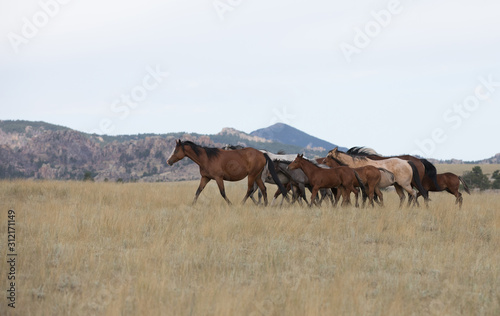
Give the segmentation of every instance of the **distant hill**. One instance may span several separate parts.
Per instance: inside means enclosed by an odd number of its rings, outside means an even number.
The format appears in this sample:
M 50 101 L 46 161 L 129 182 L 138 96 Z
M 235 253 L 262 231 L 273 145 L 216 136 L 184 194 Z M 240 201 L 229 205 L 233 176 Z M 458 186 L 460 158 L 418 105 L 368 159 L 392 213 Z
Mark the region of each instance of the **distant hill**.
M 308 134 L 284 123 L 276 123 L 274 125 L 251 132 L 250 135 L 264 138 L 285 144 L 297 146 L 303 148 L 314 149 L 318 151 L 328 151 L 338 146 L 337 145 L 323 140 Z M 344 147 L 339 147 L 340 150 L 348 150 Z
M 81 180 L 88 173 L 97 181 L 170 181 L 199 179 L 199 169 L 190 159 L 185 159 L 171 167 L 166 165 L 166 160 L 171 152 L 175 143 L 174 139 L 190 140 L 203 146 L 220 147 L 231 144 L 277 152 L 282 150 L 288 153 L 304 153 L 310 157 L 326 155 L 326 151 L 318 148 L 304 148 L 296 145 L 282 143 L 249 134 L 230 128 L 225 128 L 219 133 L 212 135 L 179 132 L 164 134 L 145 134 L 110 136 L 83 133 L 69 128 L 43 122 L 19 121 L 0 121 L 0 178 L 65 179 Z
M 14 133 L 12 132 L 20 133 L 25 133 L 28 126 L 34 129 L 39 129 L 41 128 L 48 131 L 70 130 L 70 128 L 53 124 L 48 123 L 41 121 L 14 120 L 5 120 L 0 122 L 0 128 L 6 133 Z
M 203 146 L 220 147 L 230 144 L 267 150 L 275 153 L 282 150 L 288 153 L 304 153 L 307 157 L 323 156 L 336 145 L 323 141 L 285 124 L 276 124 L 266 129 L 262 129 L 249 134 L 230 128 L 225 128 L 219 133 L 212 135 L 179 132 L 164 134 L 145 134 L 112 136 L 83 133 L 66 127 L 43 122 L 21 121 L 0 121 L 0 179 L 22 178 L 41 179 L 82 180 L 86 174 L 98 181 L 174 181 L 199 179 L 199 167 L 189 159 L 185 159 L 172 166 L 167 166 L 166 161 L 175 144 L 175 139 L 190 140 Z M 495 156 L 476 163 L 500 163 L 500 153 Z M 470 163 L 455 160 L 450 163 Z

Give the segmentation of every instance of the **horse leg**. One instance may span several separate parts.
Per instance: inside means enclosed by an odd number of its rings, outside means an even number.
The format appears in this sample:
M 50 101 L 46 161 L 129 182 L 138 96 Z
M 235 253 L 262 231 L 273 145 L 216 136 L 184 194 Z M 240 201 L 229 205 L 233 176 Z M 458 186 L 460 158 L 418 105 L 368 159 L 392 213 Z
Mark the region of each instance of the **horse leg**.
M 333 207 L 337 207 L 336 206 L 340 197 L 339 189 L 337 188 L 332 188 L 330 189 L 331 195 L 329 195 L 331 200 L 332 204 Z
M 341 187 L 335 188 L 336 192 L 335 193 L 335 201 L 333 205 L 333 207 L 337 207 L 338 203 L 340 199 L 340 197 L 342 193 L 343 188 Z M 333 188 L 332 190 L 332 195 L 333 193 Z
M 332 205 L 333 207 L 334 205 L 334 196 L 333 191 L 332 189 L 328 189 L 327 192 L 329 198 Z
M 350 199 L 350 195 L 351 191 L 354 191 L 350 188 L 345 187 L 342 185 L 339 187 L 341 188 L 340 190 L 342 195 L 343 201 L 342 200 L 341 206 L 351 205 Z
M 405 198 L 404 191 L 403 193 L 403 189 L 400 184 L 394 183 L 394 186 L 398 195 L 400 199 L 400 203 L 399 208 L 402 208 Z
M 413 198 L 414 199 L 416 200 L 416 193 L 417 191 L 413 189 L 414 188 L 410 185 L 412 184 L 409 184 L 404 187 L 404 191 L 405 189 L 410 197 L 410 194 Z M 404 192 L 403 195 L 404 197 Z
M 267 190 L 264 184 L 264 183 L 260 177 L 258 177 L 255 181 L 259 187 L 261 191 L 264 198 L 264 205 L 266 206 L 268 205 Z M 250 179 L 250 176 L 249 177 Z
M 370 204 L 372 207 L 373 208 L 375 207 L 374 202 L 375 193 L 378 187 L 377 185 L 371 185 L 369 188 L 369 198 Z
M 273 205 L 277 198 L 281 193 L 279 189 L 280 188 L 278 188 L 273 197 L 273 200 L 271 202 L 271 206 Z M 281 203 L 280 206 L 282 203 L 281 201 Z
M 221 195 L 226 201 L 229 204 L 227 205 L 231 205 L 231 203 L 227 197 L 225 193 L 224 182 L 222 176 L 221 178 L 217 178 L 216 181 L 217 184 Z M 248 194 L 250 194 L 253 187 L 252 188 L 251 186 L 250 191 Z
M 259 205 L 261 201 L 260 202 L 261 198 L 261 194 L 262 193 L 258 192 L 258 200 L 255 199 L 254 195 L 257 190 L 258 190 L 258 186 L 255 184 L 254 184 L 252 193 L 251 193 L 249 197 L 253 201 L 255 205 Z
M 358 200 L 359 196 L 359 191 L 355 188 L 354 187 L 355 192 L 354 190 L 355 200 L 355 207 L 358 208 L 359 208 L 359 204 Z
M 462 206 L 463 198 L 461 193 L 457 190 L 455 194 L 454 195 L 456 196 L 456 200 L 455 204 L 459 204 L 459 208 L 463 207 Z
M 306 193 L 305 189 L 306 189 L 304 184 L 303 183 L 299 183 L 298 187 L 299 193 L 302 198 L 305 202 L 307 204 L 309 204 L 309 201 L 307 200 Z
M 366 206 L 366 199 L 369 198 L 371 204 L 372 202 L 373 204 L 373 194 L 371 198 L 370 195 L 370 189 L 366 183 L 364 187 L 368 189 L 368 195 L 367 195 L 362 192 L 361 193 L 361 197 L 363 200 L 361 206 L 363 208 L 367 207 Z
M 200 181 L 200 183 L 198 188 L 195 194 L 195 195 L 194 199 L 192 203 L 193 205 L 196 204 L 198 198 L 200 194 L 205 187 L 206 185 L 211 179 L 207 177 L 203 176 Z
M 325 192 L 328 192 L 324 190 L 326 189 L 320 189 L 319 192 L 321 196 L 321 198 L 319 200 L 319 204 L 321 207 L 323 200 L 327 197 L 327 193 Z
M 291 188 L 292 194 L 292 199 L 291 204 L 295 204 L 293 203 L 298 202 L 300 204 L 302 204 L 302 202 L 298 187 L 294 185 L 291 185 L 289 184 Z
M 407 206 L 410 207 L 411 205 L 412 199 L 413 201 L 413 197 L 409 192 L 408 195 L 408 201 Z
M 361 207 L 365 208 L 366 199 L 368 198 L 369 200 L 369 204 L 373 207 L 374 207 L 373 200 L 374 193 L 374 189 L 373 185 L 370 185 L 366 184 L 365 186 L 367 190 L 365 190 L 369 193 L 367 195 L 363 194 L 363 206 Z
M 384 206 L 383 199 L 383 195 L 378 186 L 377 185 L 374 189 L 376 196 L 374 198 L 375 201 L 377 202 L 379 206 L 383 207 Z M 373 204 L 373 200 L 372 203 L 373 207 L 374 206 Z M 377 196 L 378 198 L 378 199 L 376 198 Z
M 318 187 L 313 187 L 312 191 L 311 200 L 311 204 L 310 202 L 309 206 L 312 207 L 313 203 L 317 206 L 319 207 L 317 200 L 316 200 L 319 189 Z

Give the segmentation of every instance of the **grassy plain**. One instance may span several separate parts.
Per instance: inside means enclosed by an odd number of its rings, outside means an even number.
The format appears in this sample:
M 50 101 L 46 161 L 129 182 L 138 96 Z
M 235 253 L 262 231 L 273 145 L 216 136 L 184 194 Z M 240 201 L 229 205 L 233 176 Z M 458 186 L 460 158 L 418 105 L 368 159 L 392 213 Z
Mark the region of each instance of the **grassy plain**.
M 483 173 L 489 175 L 490 177 L 492 173 L 496 170 L 500 170 L 500 164 L 438 164 L 434 165 L 436 166 L 438 173 L 451 172 L 456 174 L 460 176 L 464 174 L 463 173 L 467 171 L 471 171 L 473 167 L 478 166 L 482 167 L 481 168 Z
M 7 307 L 6 291 L 0 298 L 0 315 L 340 315 L 500 315 L 500 195 L 492 192 L 464 195 L 464 206 L 460 210 L 454 205 L 454 197 L 446 193 L 433 195 L 430 208 L 399 208 L 395 192 L 385 192 L 386 207 L 371 209 L 290 206 L 282 207 L 256 207 L 249 201 L 244 207 L 238 204 L 244 193 L 244 183 L 227 184 L 227 194 L 235 205 L 227 206 L 219 194 L 215 183 L 209 183 L 195 207 L 190 204 L 198 182 L 162 183 L 133 183 L 127 184 L 42 181 L 1 181 L 0 186 L 0 244 L 7 244 L 7 209 L 16 210 L 16 310 Z M 7 250 L 2 246 L 0 268 L 2 290 L 7 288 Z

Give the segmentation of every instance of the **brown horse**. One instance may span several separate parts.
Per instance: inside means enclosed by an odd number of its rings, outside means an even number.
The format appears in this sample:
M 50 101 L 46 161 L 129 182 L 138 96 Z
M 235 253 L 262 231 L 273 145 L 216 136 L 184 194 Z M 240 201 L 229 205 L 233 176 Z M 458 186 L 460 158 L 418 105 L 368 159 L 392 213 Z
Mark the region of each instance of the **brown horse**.
M 309 179 L 309 183 L 313 186 L 310 206 L 314 203 L 317 205 L 316 199 L 319 189 L 326 188 L 339 188 L 343 198 L 342 206 L 350 204 L 350 192 L 358 192 L 356 188 L 354 188 L 354 184 L 357 178 L 363 192 L 365 189 L 363 183 L 355 171 L 348 167 L 343 166 L 330 169 L 325 169 L 320 167 L 308 160 L 303 158 L 303 155 L 297 155 L 296 159 L 287 167 L 292 170 L 301 168 Z M 335 203 L 338 203 L 338 196 Z
M 437 184 L 440 186 L 437 188 L 433 181 L 429 178 L 425 178 L 422 184 L 426 190 L 434 192 L 440 192 L 445 190 L 456 197 L 456 204 L 458 204 L 461 209 L 463 200 L 462 195 L 459 191 L 460 182 L 462 182 L 465 192 L 470 193 L 468 186 L 462 177 L 461 177 L 449 172 L 445 173 L 437 174 Z M 421 195 L 417 194 L 417 199 Z
M 266 164 L 269 168 L 269 171 L 276 176 L 275 180 L 286 196 L 286 191 L 277 176 L 272 162 L 267 155 L 253 148 L 247 148 L 232 150 L 224 150 L 216 148 L 203 147 L 189 141 L 184 141 L 178 140 L 174 149 L 167 162 L 170 166 L 186 156 L 200 166 L 200 173 L 202 177 L 194 198 L 193 205 L 197 200 L 199 195 L 209 181 L 214 178 L 219 188 L 220 193 L 227 203 L 231 204 L 225 193 L 224 180 L 231 181 L 238 181 L 248 177 L 248 187 L 247 192 L 242 202 L 244 203 L 252 192 L 254 183 L 257 183 L 263 195 L 265 205 L 267 205 L 267 199 L 266 188 L 261 178 L 261 175 Z
M 369 202 L 372 207 L 374 207 L 374 196 L 376 193 L 380 201 L 379 205 L 383 206 L 383 195 L 379 187 L 381 179 L 381 172 L 378 168 L 371 166 L 362 166 L 364 167 L 354 168 L 357 173 L 362 181 L 367 191 Z M 330 156 L 322 159 L 324 160 L 321 162 L 332 168 L 343 166 L 346 164 L 343 164 L 339 161 Z M 363 195 L 363 208 L 365 205 L 367 196 Z M 359 187 L 358 181 L 356 180 L 355 186 Z M 358 204 L 357 197 L 356 198 L 356 204 Z
M 406 191 L 416 199 L 416 193 L 412 187 L 412 180 L 414 181 L 418 189 L 425 198 L 427 196 L 427 192 L 421 185 L 419 174 L 415 165 L 412 161 L 407 161 L 397 158 L 391 158 L 380 160 L 373 160 L 364 156 L 352 156 L 341 151 L 339 151 L 337 147 L 328 153 L 328 155 L 338 160 L 352 168 L 360 167 L 370 165 L 388 170 L 394 175 L 395 179 L 394 187 L 395 187 L 400 199 L 400 207 L 402 207 L 405 197 L 403 189 Z

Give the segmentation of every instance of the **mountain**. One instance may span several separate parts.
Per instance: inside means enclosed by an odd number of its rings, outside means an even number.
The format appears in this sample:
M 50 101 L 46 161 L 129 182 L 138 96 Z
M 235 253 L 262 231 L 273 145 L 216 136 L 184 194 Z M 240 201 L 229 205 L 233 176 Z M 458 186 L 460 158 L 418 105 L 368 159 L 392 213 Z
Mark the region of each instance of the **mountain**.
M 214 135 L 189 134 L 181 132 L 164 134 L 145 134 L 110 136 L 83 133 L 69 128 L 43 122 L 21 121 L 0 121 L 0 178 L 15 178 L 80 180 L 89 175 L 97 181 L 166 181 L 199 179 L 199 167 L 187 158 L 170 167 L 165 163 L 175 144 L 175 139 L 190 140 L 203 146 L 220 147 L 231 144 L 277 152 L 282 150 L 288 153 L 304 153 L 309 157 L 322 156 L 327 152 L 313 148 L 305 148 L 291 144 L 284 144 L 254 135 L 250 135 L 232 128 L 224 128 L 221 132 Z
M 274 125 L 251 132 L 250 135 L 264 138 L 285 144 L 292 145 L 304 148 L 317 150 L 318 151 L 328 151 L 338 146 L 331 143 L 310 135 L 284 123 L 276 123 Z M 339 147 L 340 150 L 348 150 L 344 147 Z
M 276 152 L 282 150 L 288 153 L 304 153 L 308 157 L 325 156 L 327 151 L 337 145 L 323 141 L 285 124 L 279 124 L 247 134 L 232 128 L 225 128 L 219 133 L 212 135 L 179 132 L 164 134 L 145 134 L 110 136 L 83 133 L 66 127 L 43 122 L 21 121 L 0 121 L 0 179 L 22 178 L 41 179 L 81 180 L 89 176 L 98 181 L 174 181 L 199 179 L 199 167 L 188 159 L 184 159 L 172 166 L 168 166 L 166 162 L 175 145 L 175 139 L 189 140 L 203 146 L 222 147 L 228 144 L 239 145 Z M 500 153 L 493 157 L 474 163 L 500 163 Z M 455 160 L 450 163 L 470 163 Z

